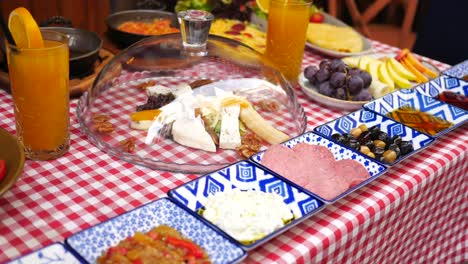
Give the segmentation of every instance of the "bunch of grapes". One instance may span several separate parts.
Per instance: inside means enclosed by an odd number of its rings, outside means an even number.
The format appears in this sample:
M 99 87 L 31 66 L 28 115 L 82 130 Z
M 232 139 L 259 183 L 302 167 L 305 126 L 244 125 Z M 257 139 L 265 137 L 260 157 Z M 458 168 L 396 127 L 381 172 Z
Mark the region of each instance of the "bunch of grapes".
M 351 68 L 338 58 L 333 60 L 325 60 L 321 61 L 318 68 L 315 66 L 308 66 L 304 71 L 304 75 L 310 83 L 316 87 L 321 94 L 331 97 L 343 100 L 362 101 L 368 101 L 373 99 L 368 89 L 372 81 L 372 78 L 370 74 L 357 68 Z

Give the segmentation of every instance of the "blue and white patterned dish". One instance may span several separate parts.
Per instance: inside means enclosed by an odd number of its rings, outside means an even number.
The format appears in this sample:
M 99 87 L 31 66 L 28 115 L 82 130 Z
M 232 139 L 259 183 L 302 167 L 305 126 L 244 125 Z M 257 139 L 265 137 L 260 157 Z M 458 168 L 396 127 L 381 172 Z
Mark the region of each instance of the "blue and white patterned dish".
M 314 128 L 314 131 L 323 136 L 331 140 L 337 142 L 330 137 L 336 133 L 342 134 L 346 133 L 350 133 L 351 129 L 355 128 L 364 123 L 369 128 L 375 126 L 379 127 L 380 130 L 387 133 L 390 138 L 396 135 L 400 136 L 405 141 L 411 141 L 414 149 L 412 152 L 400 157 L 394 161 L 390 163 L 383 161 L 382 162 L 389 165 L 395 164 L 419 151 L 434 141 L 433 138 L 395 121 L 389 118 L 378 114 L 374 112 L 361 109 L 325 124 Z
M 147 232 L 157 226 L 164 224 L 168 225 L 176 229 L 185 237 L 190 239 L 203 248 L 207 253 L 213 263 L 236 263 L 242 260 L 246 255 L 245 251 L 191 214 L 179 206 L 168 198 L 162 198 L 142 206 L 102 223 L 79 232 L 66 239 L 67 245 L 83 258 L 90 263 L 96 263 L 97 258 L 103 254 L 108 248 L 117 244 L 122 240 L 130 236 L 133 236 L 136 231 Z
M 422 94 L 414 89 L 401 89 L 379 98 L 364 105 L 364 108 L 378 113 L 382 115 L 386 115 L 391 112 L 404 106 L 408 106 L 412 108 L 435 116 L 450 122 L 454 125 L 432 136 L 432 137 L 436 138 L 464 124 L 468 119 L 468 111 L 459 108 Z
M 351 159 L 356 161 L 362 164 L 370 174 L 370 177 L 366 180 L 354 186 L 336 197 L 332 199 L 326 199 L 305 189 L 306 192 L 316 196 L 326 203 L 333 203 L 359 188 L 369 183 L 382 174 L 387 170 L 386 166 L 348 148 L 331 141 L 324 137 L 313 132 L 306 132 L 306 133 L 281 144 L 290 148 L 299 143 L 304 143 L 323 146 L 328 148 L 334 156 L 336 160 Z M 261 165 L 264 150 L 250 157 L 251 160 Z
M 427 96 L 434 97 L 438 97 L 440 93 L 445 92 L 443 91 L 448 91 L 459 94 L 464 96 L 468 96 L 468 82 L 462 80 L 455 77 L 451 77 L 442 75 L 441 76 L 426 83 L 420 85 L 415 89 L 419 92 Z
M 443 72 L 443 74 L 461 79 L 468 75 L 468 60 L 466 60 L 462 62 L 457 64 L 449 69 Z
M 284 197 L 284 202 L 290 207 L 296 219 L 279 229 L 267 235 L 263 238 L 247 245 L 239 241 L 236 242 L 246 250 L 251 250 L 264 243 L 288 229 L 304 220 L 309 216 L 323 208 L 324 204 L 313 196 L 296 187 L 291 185 L 277 176 L 263 169 L 248 161 L 240 161 L 229 166 L 201 177 L 171 190 L 167 193 L 170 197 L 183 206 L 195 213 L 206 203 L 208 197 L 218 192 L 228 191 L 233 189 L 248 190 L 257 190 L 265 192 L 274 192 Z M 203 219 L 217 228 L 214 224 L 203 218 Z M 235 239 L 231 237 L 235 242 Z
M 30 263 L 39 264 L 79 264 L 84 263 L 77 259 L 62 243 L 54 243 L 45 247 L 13 260 L 6 264 L 32 264 Z

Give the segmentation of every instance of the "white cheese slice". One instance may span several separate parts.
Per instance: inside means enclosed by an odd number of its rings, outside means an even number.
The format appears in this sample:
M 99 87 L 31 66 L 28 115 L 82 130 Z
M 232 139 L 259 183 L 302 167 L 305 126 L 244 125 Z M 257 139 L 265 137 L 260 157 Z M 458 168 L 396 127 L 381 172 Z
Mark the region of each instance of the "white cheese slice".
M 165 86 L 159 85 L 156 85 L 148 87 L 147 86 L 146 91 L 147 95 L 149 96 L 161 94 L 169 94 L 171 91 L 172 93 L 171 89 Z
M 200 118 L 192 118 L 185 116 L 186 117 L 181 117 L 175 120 L 172 127 L 172 134 L 174 141 L 182 145 L 211 152 L 216 152 L 216 147 L 211 137 L 205 129 Z
M 240 105 L 231 105 L 233 106 L 223 107 L 221 111 L 221 125 L 219 143 L 220 148 L 227 149 L 235 149 L 241 145 L 241 138 L 239 130 L 239 123 Z

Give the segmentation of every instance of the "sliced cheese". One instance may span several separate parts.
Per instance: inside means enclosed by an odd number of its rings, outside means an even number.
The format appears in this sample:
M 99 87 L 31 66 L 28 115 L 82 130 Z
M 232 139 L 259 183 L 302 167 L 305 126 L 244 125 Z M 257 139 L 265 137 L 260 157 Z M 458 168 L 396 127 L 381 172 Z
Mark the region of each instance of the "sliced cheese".
M 233 105 L 222 108 L 221 113 L 221 125 L 219 143 L 220 148 L 227 149 L 235 149 L 241 145 L 241 138 L 239 130 L 239 123 L 240 105 L 236 104 L 238 105 Z
M 200 118 L 181 117 L 175 120 L 172 127 L 172 134 L 174 141 L 182 145 L 211 152 L 216 152 L 216 147 L 211 137 L 205 129 Z

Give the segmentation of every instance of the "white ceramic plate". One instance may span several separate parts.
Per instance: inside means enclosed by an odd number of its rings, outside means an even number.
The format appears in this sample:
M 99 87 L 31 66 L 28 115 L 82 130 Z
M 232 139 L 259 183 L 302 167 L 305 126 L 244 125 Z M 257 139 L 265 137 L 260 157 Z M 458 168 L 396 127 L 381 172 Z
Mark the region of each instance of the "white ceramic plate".
M 352 56 L 356 56 L 363 55 L 369 53 L 373 51 L 373 47 L 371 41 L 360 34 L 358 33 L 361 37 L 363 42 L 363 50 L 360 52 L 353 53 L 345 52 L 341 52 L 321 47 L 306 41 L 306 46 L 328 56 L 340 58 L 345 57 Z M 350 26 L 330 15 L 326 13 L 322 12 L 324 16 L 324 22 L 322 23 L 325 23 L 337 26 Z
M 342 100 L 323 95 L 319 93 L 318 88 L 311 84 L 305 77 L 302 72 L 299 77 L 299 83 L 301 88 L 307 96 L 315 101 L 320 103 L 326 106 L 335 108 L 343 110 L 352 111 L 360 109 L 364 104 L 370 101 L 354 101 Z

